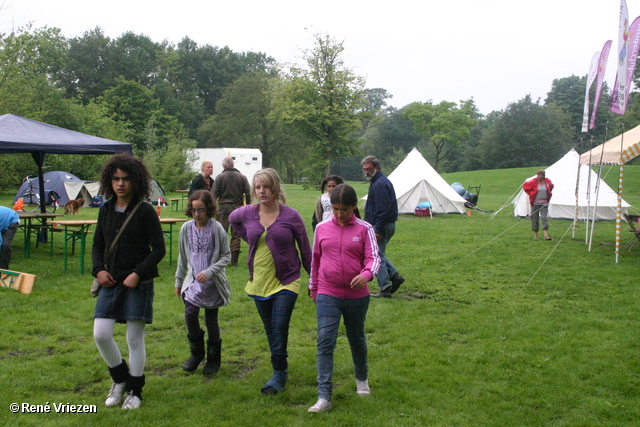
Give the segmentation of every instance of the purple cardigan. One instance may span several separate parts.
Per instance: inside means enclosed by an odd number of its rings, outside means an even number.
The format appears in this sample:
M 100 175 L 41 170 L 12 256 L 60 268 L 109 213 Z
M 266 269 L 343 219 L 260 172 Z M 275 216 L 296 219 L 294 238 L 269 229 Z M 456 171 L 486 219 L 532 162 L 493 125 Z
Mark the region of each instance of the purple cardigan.
M 274 223 L 268 227 L 265 240 L 274 260 L 276 272 L 276 277 L 284 286 L 300 278 L 301 259 L 305 270 L 310 274 L 312 255 L 306 229 L 303 221 L 298 212 L 294 209 L 281 204 L 279 215 Z M 249 252 L 247 262 L 249 268 L 250 280 L 253 280 L 253 263 L 259 239 L 265 231 L 259 220 L 259 204 L 251 204 L 236 209 L 229 215 L 229 222 L 241 238 L 249 244 Z M 300 252 L 300 257 L 296 248 L 296 242 Z

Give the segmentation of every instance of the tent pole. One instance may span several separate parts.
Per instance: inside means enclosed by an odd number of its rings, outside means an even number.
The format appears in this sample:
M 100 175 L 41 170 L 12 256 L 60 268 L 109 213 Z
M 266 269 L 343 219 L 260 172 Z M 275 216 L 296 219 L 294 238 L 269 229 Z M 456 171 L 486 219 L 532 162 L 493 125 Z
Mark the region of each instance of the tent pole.
M 622 194 L 624 171 L 624 164 L 621 163 L 620 165 L 619 186 L 616 215 L 616 263 L 620 262 L 619 261 L 620 245 L 621 233 L 621 206 Z
M 595 191 L 596 195 L 596 201 L 594 209 L 592 224 L 590 234 L 589 234 L 587 225 L 588 245 L 589 245 L 588 250 L 590 252 L 592 247 L 593 237 L 594 231 L 597 206 L 598 196 L 599 198 L 600 184 L 601 176 L 604 153 L 604 146 L 602 149 L 600 158 L 597 178 Z M 608 135 L 608 120 L 605 125 L 605 142 L 607 141 Z M 592 150 L 590 150 L 590 166 L 591 164 L 591 156 Z
M 44 152 L 31 152 L 31 154 L 38 167 L 39 196 L 40 200 L 40 213 L 46 213 L 45 189 L 43 171 L 43 166 L 44 162 L 45 154 Z
M 593 210 L 593 214 L 591 222 L 591 232 L 589 238 L 589 246 L 588 250 L 590 253 L 592 246 L 593 236 L 596 218 L 596 214 L 597 210 L 599 194 L 600 186 L 600 176 L 598 176 L 598 181 L 597 179 L 595 191 L 596 193 L 594 206 Z M 590 212 L 587 212 L 587 217 L 589 213 Z M 587 234 L 589 234 L 588 231 L 587 229 Z M 601 170 L 601 166 L 600 164 L 600 168 Z M 587 228 L 588 230 L 588 225 Z
M 589 158 L 589 163 L 588 167 L 589 167 L 587 191 L 587 209 L 585 217 L 586 228 L 585 231 L 585 244 L 589 244 L 589 226 L 590 204 L 591 174 L 592 161 L 592 157 L 591 150 L 593 147 L 593 135 L 591 135 L 590 143 Z M 589 249 L 590 252 L 590 246 Z
M 621 146 L 620 145 L 619 174 L 618 196 L 617 200 L 616 221 L 616 243 L 615 247 L 616 259 L 615 263 L 619 262 L 620 247 L 621 231 L 621 207 L 623 186 L 624 168 L 624 163 L 622 155 L 623 151 L 624 143 L 624 120 L 622 123 Z
M 576 202 L 575 207 L 575 211 L 572 230 L 572 238 L 575 238 L 575 234 L 577 226 L 579 215 L 579 195 L 580 173 L 580 169 L 581 165 L 580 160 L 580 156 L 578 156 L 578 164 L 576 181 L 575 192 L 575 196 Z

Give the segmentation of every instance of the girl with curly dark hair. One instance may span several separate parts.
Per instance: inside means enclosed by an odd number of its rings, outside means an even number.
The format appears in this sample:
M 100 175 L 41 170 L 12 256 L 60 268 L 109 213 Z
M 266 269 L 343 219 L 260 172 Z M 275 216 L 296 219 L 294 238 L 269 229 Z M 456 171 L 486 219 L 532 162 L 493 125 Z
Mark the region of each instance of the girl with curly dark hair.
M 150 176 L 146 167 L 140 159 L 127 154 L 117 154 L 110 158 L 108 162 L 103 167 L 101 171 L 101 177 L 100 181 L 102 194 L 104 194 L 106 199 L 110 199 L 116 196 L 115 190 L 112 184 L 113 176 L 118 168 L 129 175 L 132 186 L 132 194 L 139 199 L 144 199 L 148 197 L 150 192 Z
M 101 170 L 102 193 L 108 198 L 99 211 L 92 252 L 93 267 L 92 272 L 100 284 L 94 316 L 94 339 L 100 353 L 108 366 L 113 382 L 105 403 L 108 407 L 119 405 L 127 392 L 122 409 L 135 409 L 140 406 L 142 398 L 141 392 L 145 382 L 144 369 L 146 362 L 144 335 L 145 323 L 152 323 L 154 288 L 154 278 L 159 276 L 157 266 L 165 254 L 164 235 L 157 215 L 152 205 L 143 201 L 149 192 L 149 174 L 142 160 L 129 155 L 120 154 L 110 158 Z M 126 323 L 129 354 L 129 365 L 123 360 L 118 346 L 114 339 L 115 322 Z M 115 245 L 111 244 L 122 227 L 121 233 Z M 129 221 L 123 228 L 123 224 L 130 215 Z

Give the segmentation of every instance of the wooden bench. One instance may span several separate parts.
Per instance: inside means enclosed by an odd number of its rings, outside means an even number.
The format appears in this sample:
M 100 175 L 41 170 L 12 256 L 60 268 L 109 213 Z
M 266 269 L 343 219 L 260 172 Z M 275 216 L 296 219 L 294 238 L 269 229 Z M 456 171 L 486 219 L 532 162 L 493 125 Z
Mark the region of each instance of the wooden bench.
M 180 210 L 180 203 L 182 199 L 180 198 L 171 198 L 169 199 L 168 199 L 170 203 L 170 211 L 174 211 L 174 207 L 176 212 Z
M 0 270 L 0 287 L 11 288 L 17 290 L 22 293 L 27 294 L 31 293 L 32 290 L 35 283 L 36 275 L 25 273 L 7 270 Z

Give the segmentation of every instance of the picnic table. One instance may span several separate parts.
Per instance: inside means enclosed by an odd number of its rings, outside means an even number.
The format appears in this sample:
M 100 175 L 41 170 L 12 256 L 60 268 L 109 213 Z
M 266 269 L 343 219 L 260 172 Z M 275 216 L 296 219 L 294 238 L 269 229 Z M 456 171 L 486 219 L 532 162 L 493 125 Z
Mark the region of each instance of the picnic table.
M 67 263 L 69 251 L 68 248 L 68 242 L 71 241 L 71 254 L 73 255 L 75 251 L 75 242 L 79 240 L 80 246 L 80 273 L 84 275 L 84 260 L 86 248 L 86 235 L 90 233 L 89 228 L 93 225 L 97 224 L 97 220 L 58 220 L 51 223 L 59 227 L 64 227 L 64 270 L 67 270 L 68 265 Z M 169 226 L 168 230 L 163 227 L 163 233 L 164 237 L 169 240 L 169 246 L 168 250 L 169 254 L 169 265 L 172 261 L 173 225 L 178 223 L 187 221 L 189 219 L 167 218 L 158 218 L 162 226 L 166 224 Z
M 54 227 L 64 226 L 64 270 L 67 270 L 68 248 L 68 243 L 70 240 L 72 245 L 71 252 L 72 256 L 75 251 L 75 244 L 78 240 L 80 244 L 80 273 L 84 275 L 84 257 L 86 245 L 86 235 L 90 232 L 89 229 L 91 225 L 97 224 L 97 220 L 58 220 L 56 221 L 51 221 Z M 52 228 L 51 232 L 52 236 L 54 231 Z
M 181 209 L 184 209 L 184 200 L 189 198 L 189 190 L 187 189 L 185 190 L 177 190 L 176 192 L 180 194 L 181 198 L 180 205 L 181 203 Z
M 34 212 L 16 211 L 20 219 L 20 228 L 22 228 L 24 233 L 24 257 L 29 259 L 31 251 L 31 236 L 33 233 L 36 237 L 36 248 L 39 241 L 39 236 L 44 236 L 44 241 L 46 242 L 47 231 L 52 227 L 47 222 L 48 219 L 52 219 L 64 215 L 62 214 Z M 53 240 L 51 237 L 50 246 L 50 254 L 53 255 Z
M 174 218 L 160 218 L 160 222 L 162 225 L 167 224 L 169 225 L 169 230 L 165 230 L 163 227 L 163 233 L 165 237 L 169 240 L 169 265 L 172 261 L 172 249 L 173 225 L 180 222 L 185 222 L 189 219 L 185 218 L 180 219 Z

